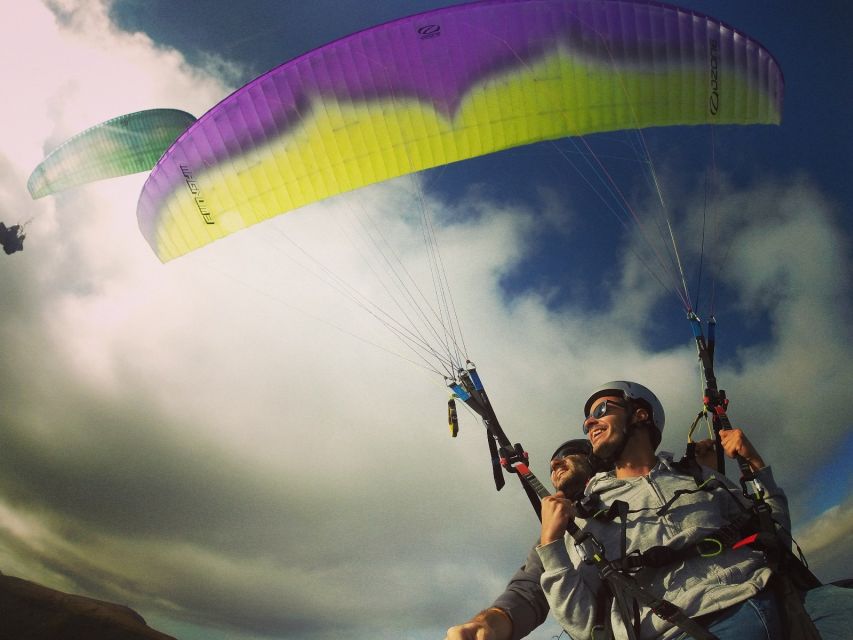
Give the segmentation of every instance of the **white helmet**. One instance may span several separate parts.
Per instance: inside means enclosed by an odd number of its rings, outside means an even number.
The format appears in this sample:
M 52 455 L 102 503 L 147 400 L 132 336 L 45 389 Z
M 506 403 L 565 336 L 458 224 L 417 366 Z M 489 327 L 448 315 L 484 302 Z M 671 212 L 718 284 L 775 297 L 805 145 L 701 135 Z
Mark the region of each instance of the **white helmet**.
M 584 416 L 589 416 L 590 409 L 593 402 L 601 397 L 611 395 L 620 396 L 629 401 L 642 401 L 650 412 L 650 421 L 662 435 L 665 423 L 665 413 L 662 405 L 653 392 L 646 387 L 635 382 L 625 381 L 611 381 L 599 386 L 589 397 L 584 406 Z

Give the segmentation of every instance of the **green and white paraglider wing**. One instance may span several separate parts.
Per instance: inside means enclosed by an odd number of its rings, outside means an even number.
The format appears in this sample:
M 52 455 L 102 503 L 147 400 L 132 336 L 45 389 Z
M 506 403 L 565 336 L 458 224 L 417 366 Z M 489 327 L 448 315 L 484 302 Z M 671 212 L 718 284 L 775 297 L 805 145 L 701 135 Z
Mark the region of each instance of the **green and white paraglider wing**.
M 152 109 L 120 116 L 96 125 L 69 139 L 49 154 L 32 172 L 27 185 L 31 196 L 36 199 L 73 187 L 91 182 L 150 170 L 169 146 L 197 119 L 190 114 L 176 109 Z

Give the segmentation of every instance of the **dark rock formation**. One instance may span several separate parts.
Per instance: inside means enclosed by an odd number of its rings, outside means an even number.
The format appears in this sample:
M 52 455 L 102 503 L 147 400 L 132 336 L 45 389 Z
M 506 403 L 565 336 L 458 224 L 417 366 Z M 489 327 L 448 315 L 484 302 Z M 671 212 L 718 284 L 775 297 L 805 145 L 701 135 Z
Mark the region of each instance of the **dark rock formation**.
M 139 614 L 128 607 L 81 596 L 67 594 L 18 578 L 0 574 L 0 640 L 177 640 L 170 636 L 150 628 Z

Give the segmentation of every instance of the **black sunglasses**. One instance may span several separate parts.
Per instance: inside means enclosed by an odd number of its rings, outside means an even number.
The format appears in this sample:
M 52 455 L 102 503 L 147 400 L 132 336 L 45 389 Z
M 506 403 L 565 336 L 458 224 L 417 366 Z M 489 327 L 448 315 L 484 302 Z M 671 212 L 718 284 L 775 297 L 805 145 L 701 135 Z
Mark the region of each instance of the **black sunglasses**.
M 596 419 L 600 419 L 609 413 L 611 413 L 611 408 L 614 407 L 625 409 L 627 405 L 618 401 L 605 399 L 605 400 L 598 404 L 584 421 L 582 428 L 584 434 L 588 434 L 588 428 L 586 422 L 591 416 Z

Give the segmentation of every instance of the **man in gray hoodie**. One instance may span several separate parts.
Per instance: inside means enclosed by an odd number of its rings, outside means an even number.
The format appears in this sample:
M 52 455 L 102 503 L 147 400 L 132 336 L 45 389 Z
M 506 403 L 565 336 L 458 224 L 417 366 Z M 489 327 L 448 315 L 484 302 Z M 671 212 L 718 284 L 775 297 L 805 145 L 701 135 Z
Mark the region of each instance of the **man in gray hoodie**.
M 639 566 L 633 577 L 643 589 L 674 604 L 720 639 L 771 640 L 782 636 L 776 598 L 767 589 L 772 573 L 761 552 L 747 545 L 726 549 L 707 540 L 742 514 L 745 506 L 739 488 L 715 472 L 700 466 L 704 488 L 698 489 L 694 477 L 675 467 L 669 454 L 655 455 L 665 421 L 663 408 L 651 390 L 634 382 L 614 381 L 597 388 L 586 402 L 584 428 L 597 458 L 612 461 L 614 470 L 596 475 L 587 486 L 586 494 L 597 495 L 604 509 L 618 500 L 628 504 L 624 527 L 618 522 L 592 518 L 585 521 L 585 530 L 599 540 L 609 561 L 663 546 L 673 550 L 697 550 L 659 566 Z M 544 567 L 540 583 L 556 618 L 573 638 L 591 638 L 594 625 L 608 619 L 615 638 L 628 638 L 626 626 L 634 627 L 639 638 L 675 640 L 683 631 L 647 608 L 630 611 L 627 619 L 614 600 L 603 617 L 598 568 L 582 561 L 574 544 L 565 544 L 565 530 L 576 514 L 572 501 L 560 491 L 543 501 L 541 538 L 537 551 Z M 773 479 L 772 472 L 740 429 L 721 431 L 722 446 L 728 456 L 744 458 L 764 491 L 774 518 L 789 529 L 786 498 Z M 704 485 L 711 478 L 716 486 Z
M 587 495 L 598 494 L 603 505 L 618 499 L 627 502 L 630 508 L 625 543 L 627 552 L 644 551 L 655 545 L 686 549 L 729 522 L 729 517 L 742 511 L 740 489 L 709 469 L 702 469 L 703 478 L 715 478 L 729 488 L 697 492 L 694 478 L 675 468 L 669 455 L 655 456 L 665 421 L 663 409 L 656 397 L 644 386 L 618 380 L 601 386 L 586 401 L 584 428 L 598 457 L 611 460 L 614 470 L 596 475 L 587 488 Z M 468 622 L 448 629 L 447 640 L 515 640 L 523 637 L 544 621 L 550 604 L 558 620 L 576 640 L 591 637 L 597 607 L 602 605 L 595 596 L 600 579 L 595 568 L 581 561 L 573 544 L 565 538 L 566 525 L 575 516 L 573 502 L 565 492 L 561 491 L 544 501 L 541 541 L 495 603 Z M 643 568 L 635 575 L 640 586 L 674 603 L 721 638 L 781 638 L 775 601 L 765 589 L 771 573 L 760 553 L 747 547 L 715 553 L 705 545 L 700 554 L 657 569 Z M 741 455 L 749 464 L 766 493 L 775 518 L 788 529 L 787 503 L 759 454 L 739 429 L 721 433 L 724 449 L 729 456 Z M 587 527 L 604 546 L 608 560 L 621 556 L 621 528 L 618 523 L 587 520 Z M 642 609 L 638 619 L 641 638 L 677 638 L 682 633 L 672 625 Z M 563 456 L 554 455 L 551 480 L 559 490 L 567 478 Z M 606 613 L 616 637 L 625 637 L 627 631 L 617 607 Z M 661 516 L 656 513 L 678 491 L 691 491 L 679 496 Z

